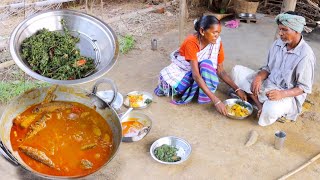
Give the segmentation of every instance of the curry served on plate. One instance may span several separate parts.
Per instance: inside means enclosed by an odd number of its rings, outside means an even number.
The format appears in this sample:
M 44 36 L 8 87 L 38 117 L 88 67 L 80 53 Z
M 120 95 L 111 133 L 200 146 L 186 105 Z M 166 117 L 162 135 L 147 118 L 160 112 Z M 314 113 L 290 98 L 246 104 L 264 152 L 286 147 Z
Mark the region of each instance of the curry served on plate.
M 236 103 L 232 105 L 228 105 L 226 106 L 227 112 L 228 114 L 233 116 L 240 117 L 245 117 L 249 115 L 250 114 L 248 109 L 245 107 L 237 103 Z
M 138 107 L 142 106 L 139 104 L 143 103 L 143 95 L 141 94 L 130 94 L 132 95 L 128 95 L 129 101 L 130 106 L 133 107 Z
M 109 160 L 113 148 L 112 143 L 112 132 L 105 119 L 93 109 L 79 103 L 74 102 L 56 101 L 44 103 L 33 105 L 16 117 L 10 132 L 11 143 L 13 150 L 18 152 L 22 160 L 30 167 L 36 171 L 44 174 L 60 176 L 83 176 L 91 173 L 97 170 Z
M 125 100 L 128 106 L 132 107 L 133 108 L 137 108 L 144 107 L 151 103 L 152 103 L 152 99 L 148 96 L 144 94 L 140 93 L 132 93 L 127 95 L 127 99 Z

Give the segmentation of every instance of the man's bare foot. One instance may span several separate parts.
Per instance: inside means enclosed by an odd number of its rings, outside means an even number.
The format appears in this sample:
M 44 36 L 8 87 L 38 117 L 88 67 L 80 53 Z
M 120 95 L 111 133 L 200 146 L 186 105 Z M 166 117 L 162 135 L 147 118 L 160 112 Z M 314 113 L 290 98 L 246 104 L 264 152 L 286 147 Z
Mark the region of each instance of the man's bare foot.
M 260 117 L 262 111 L 262 109 L 258 109 L 257 116 L 257 118 L 261 118 Z

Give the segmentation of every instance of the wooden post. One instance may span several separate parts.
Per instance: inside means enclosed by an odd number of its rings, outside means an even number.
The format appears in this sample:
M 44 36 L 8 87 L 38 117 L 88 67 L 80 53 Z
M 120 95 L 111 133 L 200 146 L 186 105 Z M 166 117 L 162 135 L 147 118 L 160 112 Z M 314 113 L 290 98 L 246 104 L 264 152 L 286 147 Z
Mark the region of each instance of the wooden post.
M 264 3 L 264 7 L 266 7 L 268 3 L 268 0 L 265 0 Z
M 101 14 L 101 18 L 103 21 L 103 7 L 104 5 L 103 0 L 101 0 L 100 5 L 100 14 L 101 12 L 100 16 Z
M 297 0 L 284 0 L 282 4 L 281 12 L 292 11 L 294 11 L 296 6 Z
M 187 7 L 186 0 L 180 0 L 180 10 L 179 25 L 179 45 L 183 42 L 184 38 L 184 30 L 185 26 L 186 14 Z
M 88 0 L 85 0 L 85 8 L 87 14 L 88 12 Z
M 289 11 L 294 11 L 296 6 L 297 0 L 283 0 L 282 6 L 281 9 L 281 13 Z M 274 39 L 277 39 L 278 37 L 278 35 L 279 31 L 277 27 L 276 33 Z
M 93 12 L 93 8 L 95 1 L 96 0 L 90 0 L 90 14 L 94 15 Z

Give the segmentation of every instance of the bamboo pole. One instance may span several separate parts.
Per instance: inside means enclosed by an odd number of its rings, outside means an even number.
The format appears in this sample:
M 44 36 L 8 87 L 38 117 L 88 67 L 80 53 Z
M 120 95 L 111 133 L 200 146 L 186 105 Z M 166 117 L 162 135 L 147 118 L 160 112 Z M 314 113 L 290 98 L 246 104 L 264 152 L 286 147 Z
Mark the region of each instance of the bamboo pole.
M 179 24 L 179 44 L 181 44 L 183 42 L 184 38 L 184 31 L 186 16 L 187 5 L 186 4 L 186 0 L 180 0 L 180 9 Z
M 281 9 L 281 13 L 289 11 L 294 11 L 296 7 L 297 0 L 283 0 L 282 6 Z M 279 31 L 278 28 L 277 28 L 274 38 L 275 39 L 279 38 L 278 37 L 278 35 Z
M 295 174 L 303 169 L 312 163 L 320 158 L 320 153 L 314 157 L 304 164 L 299 167 L 293 171 L 292 171 L 289 173 L 279 178 L 278 180 L 284 180 Z

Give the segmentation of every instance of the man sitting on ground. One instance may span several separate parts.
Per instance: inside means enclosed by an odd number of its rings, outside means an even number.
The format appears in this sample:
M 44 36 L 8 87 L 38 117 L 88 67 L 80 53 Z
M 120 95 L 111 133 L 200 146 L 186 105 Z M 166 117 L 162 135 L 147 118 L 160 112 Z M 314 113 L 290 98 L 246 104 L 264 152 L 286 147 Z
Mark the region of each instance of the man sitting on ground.
M 279 33 L 280 38 L 275 41 L 269 51 L 267 62 L 257 73 L 247 67 L 236 65 L 232 71 L 232 78 L 237 85 L 248 94 L 257 106 L 258 109 L 259 125 L 264 126 L 270 125 L 280 118 L 284 117 L 289 120 L 295 121 L 302 109 L 302 105 L 306 98 L 307 94 L 311 94 L 314 75 L 314 68 L 316 60 L 315 56 L 311 48 L 304 40 L 301 34 L 306 23 L 304 18 L 291 11 L 278 15 L 275 19 L 278 25 Z

